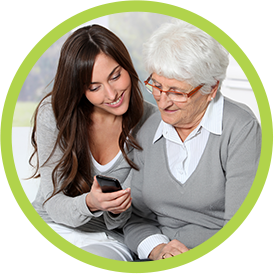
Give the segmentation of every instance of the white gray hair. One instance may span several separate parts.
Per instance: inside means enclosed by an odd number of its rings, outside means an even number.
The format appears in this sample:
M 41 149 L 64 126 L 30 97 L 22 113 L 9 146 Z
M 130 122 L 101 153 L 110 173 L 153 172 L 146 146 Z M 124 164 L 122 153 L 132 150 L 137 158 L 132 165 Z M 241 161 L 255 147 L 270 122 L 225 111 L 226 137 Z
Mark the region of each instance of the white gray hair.
M 208 94 L 219 80 L 219 90 L 226 75 L 227 67 L 229 63 L 228 53 L 224 48 L 224 47 L 208 34 L 196 27 L 186 22 L 180 20 L 176 20 L 171 23 L 164 24 L 152 34 L 148 42 L 144 44 L 143 51 L 146 69 L 150 74 L 155 73 L 164 77 L 181 81 L 185 81 L 194 87 L 204 83 L 204 87 L 200 90 L 202 94 Z

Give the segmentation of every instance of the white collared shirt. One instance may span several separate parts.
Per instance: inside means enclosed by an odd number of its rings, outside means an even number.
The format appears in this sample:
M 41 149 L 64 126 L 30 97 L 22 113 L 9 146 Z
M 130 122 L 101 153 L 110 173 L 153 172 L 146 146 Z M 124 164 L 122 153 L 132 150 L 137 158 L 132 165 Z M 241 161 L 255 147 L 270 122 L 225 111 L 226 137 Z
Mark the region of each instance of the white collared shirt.
M 206 146 L 210 133 L 221 135 L 222 133 L 223 108 L 224 98 L 220 92 L 210 103 L 208 106 L 204 116 L 198 127 L 191 132 L 183 143 L 174 127 L 162 121 L 160 123 L 154 137 L 152 146 L 162 135 L 166 140 L 167 157 L 170 170 L 174 177 L 183 184 L 184 184 L 197 167 Z M 147 258 L 152 250 L 158 245 L 164 243 L 168 244 L 169 240 L 164 234 L 156 234 L 144 239 L 139 245 L 137 250 L 139 258 L 143 259 Z

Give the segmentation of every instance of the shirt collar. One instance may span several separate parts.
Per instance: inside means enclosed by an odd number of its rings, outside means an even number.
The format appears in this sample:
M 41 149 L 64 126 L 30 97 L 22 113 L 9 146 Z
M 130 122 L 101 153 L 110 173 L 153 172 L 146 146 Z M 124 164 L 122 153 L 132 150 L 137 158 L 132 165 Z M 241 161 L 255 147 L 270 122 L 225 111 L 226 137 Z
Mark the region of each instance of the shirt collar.
M 163 134 L 163 131 L 164 123 L 162 119 L 158 127 L 154 136 L 153 143 L 154 143 L 161 138 Z
M 224 98 L 222 94 L 219 92 L 216 96 L 210 103 L 207 108 L 206 112 L 197 130 L 199 130 L 201 126 L 210 132 L 214 134 L 220 135 L 222 134 L 222 130 L 223 110 Z M 161 121 L 158 127 L 154 136 L 153 143 L 154 143 L 158 140 L 163 136 L 166 138 L 175 142 L 180 142 L 180 139 L 174 127 L 169 124 L 168 124 L 161 120 Z
M 161 121 L 156 132 L 154 137 L 153 142 L 154 143 L 162 137 L 162 136 L 169 140 L 179 144 L 181 144 L 181 140 L 175 129 L 172 125 L 168 124 L 161 120 Z
M 224 99 L 223 95 L 219 92 L 218 92 L 215 97 L 210 103 L 207 108 L 206 112 L 200 124 L 204 128 L 210 132 L 217 135 L 221 135 L 222 133 L 222 129 L 223 111 Z

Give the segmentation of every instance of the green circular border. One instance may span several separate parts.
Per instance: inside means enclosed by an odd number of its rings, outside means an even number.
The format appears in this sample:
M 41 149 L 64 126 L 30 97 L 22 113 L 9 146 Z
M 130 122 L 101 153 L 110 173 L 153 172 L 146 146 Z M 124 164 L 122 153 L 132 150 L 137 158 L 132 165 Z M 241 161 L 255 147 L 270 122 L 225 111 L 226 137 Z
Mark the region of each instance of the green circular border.
M 270 37 L 268 33 L 273 25 L 272 12 L 191 12 L 182 8 L 166 3 L 144 2 L 130 3 L 123 0 L 115 3 L 110 3 L 80 12 L 71 12 L 72 18 L 66 13 L 59 13 L 62 20 L 60 26 L 49 26 L 50 33 L 43 36 L 39 42 L 33 47 L 16 72 L 7 94 L 2 114 L 1 133 L 2 154 L 6 156 L 1 158 L 1 164 L 14 198 L 20 206 L 20 210 L 25 210 L 37 224 L 37 228 L 41 229 L 38 233 L 44 233 L 51 239 L 45 240 L 46 244 L 57 244 L 61 252 L 55 252 L 56 261 L 80 261 L 104 269 L 104 272 L 130 272 L 134 273 L 145 272 L 167 272 L 171 269 L 192 262 L 239 261 L 243 262 L 250 261 L 273 261 L 270 251 L 270 247 L 274 242 L 269 239 L 272 234 L 269 226 L 265 225 L 265 217 L 271 218 L 271 211 L 267 211 L 270 205 L 271 198 L 269 193 L 273 191 L 273 186 L 269 184 L 271 177 L 267 178 L 270 172 L 268 165 L 266 151 L 272 151 L 265 145 L 273 146 L 269 139 L 272 133 L 267 134 L 268 126 L 264 127 L 271 118 L 266 112 L 270 108 L 269 104 L 273 96 L 266 83 L 265 79 L 272 79 L 271 64 L 273 60 Z M 184 20 L 202 29 L 219 41 L 233 56 L 241 66 L 248 78 L 255 94 L 259 106 L 263 132 L 263 143 L 260 164 L 254 184 L 244 204 L 226 227 L 205 243 L 185 254 L 164 261 L 136 263 L 111 261 L 91 255 L 69 244 L 55 236 L 48 228 L 44 228 L 42 223 L 30 207 L 19 186 L 20 182 L 17 177 L 12 155 L 11 136 L 11 131 L 13 112 L 22 85 L 30 70 L 44 51 L 60 37 L 75 27 L 89 20 L 110 14 L 131 11 L 160 13 Z M 266 208 L 266 213 L 261 211 Z M 45 262 L 50 259 L 45 257 Z

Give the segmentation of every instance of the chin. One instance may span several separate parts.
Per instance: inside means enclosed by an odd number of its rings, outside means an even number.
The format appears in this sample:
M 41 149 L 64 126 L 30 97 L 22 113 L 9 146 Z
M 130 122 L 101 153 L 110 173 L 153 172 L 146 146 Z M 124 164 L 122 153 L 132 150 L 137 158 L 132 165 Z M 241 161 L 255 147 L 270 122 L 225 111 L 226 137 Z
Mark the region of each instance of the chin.
M 163 121 L 168 124 L 173 125 L 174 124 L 174 120 L 169 117 L 163 116 L 164 115 L 161 116 Z
M 124 104 L 118 108 L 112 110 L 113 114 L 118 115 L 116 116 L 121 116 L 125 114 L 127 112 L 129 105 L 130 104 Z
M 161 109 L 159 109 L 160 111 L 162 120 L 166 122 L 167 121 L 173 120 L 174 118 L 174 114 L 168 113 Z

